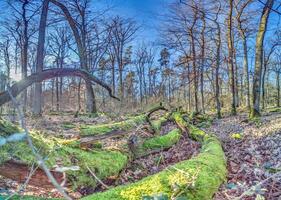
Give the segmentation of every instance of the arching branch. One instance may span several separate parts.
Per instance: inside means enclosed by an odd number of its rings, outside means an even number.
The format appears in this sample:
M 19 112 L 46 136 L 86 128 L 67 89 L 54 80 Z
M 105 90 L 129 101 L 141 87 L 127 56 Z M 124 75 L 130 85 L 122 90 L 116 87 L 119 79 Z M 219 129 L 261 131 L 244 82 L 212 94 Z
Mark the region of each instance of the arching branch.
M 91 82 L 93 84 L 95 83 L 101 86 L 107 90 L 109 94 L 109 96 L 115 99 L 120 100 L 120 99 L 112 94 L 112 91 L 110 87 L 105 83 L 89 73 L 84 70 L 78 69 L 67 68 L 63 68 L 61 69 L 51 69 L 43 70 L 43 71 L 39 73 L 35 73 L 22 80 L 18 82 L 13 85 L 12 86 L 10 90 L 13 96 L 17 96 L 19 94 L 25 89 L 34 83 L 39 82 L 57 77 L 74 76 L 80 77 L 87 81 Z M 3 91 L 5 92 L 0 93 L 0 106 L 10 101 L 10 96 L 7 91 Z

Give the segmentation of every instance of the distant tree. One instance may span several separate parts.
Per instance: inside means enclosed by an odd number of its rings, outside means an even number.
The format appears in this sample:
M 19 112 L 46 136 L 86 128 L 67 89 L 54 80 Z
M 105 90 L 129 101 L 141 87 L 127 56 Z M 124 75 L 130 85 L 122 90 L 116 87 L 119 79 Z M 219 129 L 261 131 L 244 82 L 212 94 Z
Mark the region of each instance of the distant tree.
M 117 17 L 113 18 L 111 22 L 108 24 L 108 28 L 110 31 L 110 41 L 112 49 L 112 53 L 114 53 L 114 60 L 116 61 L 118 69 L 119 77 L 119 88 L 121 100 L 123 103 L 124 95 L 124 86 L 123 79 L 124 69 L 127 64 L 129 64 L 130 53 L 131 49 L 130 44 L 134 38 L 138 28 L 135 21 L 117 16 Z

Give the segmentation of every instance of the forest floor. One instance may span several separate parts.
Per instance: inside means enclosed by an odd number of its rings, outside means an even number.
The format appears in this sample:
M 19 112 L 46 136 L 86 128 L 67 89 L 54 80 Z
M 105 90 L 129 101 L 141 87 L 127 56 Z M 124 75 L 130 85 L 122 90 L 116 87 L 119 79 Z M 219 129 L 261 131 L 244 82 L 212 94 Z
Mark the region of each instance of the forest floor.
M 249 200 L 256 199 L 258 195 L 260 199 L 275 200 L 281 200 L 281 176 L 279 171 L 281 171 L 281 113 L 269 113 L 263 115 L 260 121 L 253 122 L 247 121 L 247 115 L 243 114 L 236 116 L 230 116 L 219 120 L 215 120 L 212 125 L 208 128 L 206 130 L 215 134 L 220 138 L 227 158 L 228 170 L 228 174 L 227 183 L 221 186 L 214 199 L 218 200 L 233 199 L 242 199 Z M 230 136 L 237 134 L 241 135 L 241 139 L 234 139 Z
M 254 122 L 247 120 L 247 114 L 240 114 L 236 116 L 229 116 L 218 120 L 214 120 L 211 126 L 204 129 L 208 133 L 212 133 L 218 136 L 222 143 L 227 158 L 228 172 L 227 182 L 221 186 L 214 198 L 216 200 L 228 200 L 238 198 L 248 200 L 256 199 L 257 195 L 262 199 L 275 200 L 280 200 L 281 194 L 281 113 L 265 113 L 260 120 Z M 179 142 L 170 149 L 146 156 L 135 160 L 125 169 L 119 174 L 118 181 L 114 178 L 114 182 L 105 179 L 105 183 L 111 186 L 134 182 L 148 175 L 154 174 L 168 166 L 182 160 L 188 159 L 197 154 L 200 147 L 198 143 L 186 138 L 182 138 Z M 106 123 L 113 120 L 105 116 L 94 118 L 84 117 L 74 118 L 73 115 L 47 115 L 40 120 L 31 118 L 27 119 L 28 123 L 28 127 L 39 130 L 58 136 L 62 136 L 68 138 L 76 137 L 79 133 L 79 124 L 95 124 Z M 50 191 L 28 185 L 23 195 L 29 195 L 59 197 L 59 194 L 54 190 Z M 16 182 L 6 179 L 0 178 L 0 188 L 7 190 L 12 194 L 19 186 Z M 89 191 L 89 187 L 86 192 L 81 191 L 70 194 L 79 198 L 83 195 L 97 191 L 104 190 L 104 188 L 98 188 L 94 191 Z M 175 128 L 175 124 L 169 122 L 160 131 L 164 134 Z M 241 138 L 233 139 L 233 134 L 241 136 Z

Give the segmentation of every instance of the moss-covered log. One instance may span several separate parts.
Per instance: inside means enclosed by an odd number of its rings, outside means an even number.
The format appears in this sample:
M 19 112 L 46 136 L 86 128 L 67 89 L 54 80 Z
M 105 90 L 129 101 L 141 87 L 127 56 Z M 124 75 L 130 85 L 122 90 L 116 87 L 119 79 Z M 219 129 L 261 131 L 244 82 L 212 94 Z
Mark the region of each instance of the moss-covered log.
M 179 141 L 181 136 L 181 132 L 179 129 L 175 129 L 164 135 L 159 135 L 152 138 L 147 139 L 140 143 L 141 144 L 137 147 L 136 148 L 134 153 L 133 151 L 134 156 L 137 158 L 141 157 L 167 149 L 171 147 Z
M 85 185 L 95 187 L 98 182 L 89 174 L 87 166 L 101 179 L 111 176 L 117 175 L 126 165 L 128 160 L 127 156 L 117 151 L 96 150 L 94 151 L 84 151 L 75 147 L 72 142 L 68 144 L 68 140 L 60 139 L 46 136 L 39 132 L 31 131 L 30 135 L 36 148 L 45 159 L 47 165 L 51 170 L 56 164 L 64 167 L 79 166 L 80 170 L 76 171 L 67 171 L 66 173 L 68 181 L 74 189 L 75 188 Z M 19 160 L 28 166 L 35 165 L 37 161 L 26 141 L 22 141 L 20 142 L 14 142 L 8 143 L 0 148 L 0 165 L 5 165 L 5 163 L 12 159 Z M 20 131 L 16 126 L 4 120 L 0 120 L 0 128 L 5 129 L 4 134 L 6 135 L 13 134 L 15 131 Z M 5 175 L 3 171 L 0 172 Z
M 207 134 L 193 126 L 186 123 L 180 113 L 174 113 L 174 117 L 178 123 L 186 126 L 191 136 L 202 143 L 202 149 L 199 155 L 189 160 L 183 161 L 175 165 L 171 166 L 167 169 L 161 172 L 143 179 L 135 183 L 123 186 L 119 186 L 102 193 L 98 193 L 85 197 L 84 200 L 105 200 L 109 199 L 114 200 L 138 200 L 144 197 L 148 197 L 161 196 L 165 196 L 169 198 L 174 197 L 181 197 L 185 199 L 202 200 L 212 199 L 212 197 L 219 187 L 226 179 L 226 163 L 225 156 L 220 143 L 215 137 Z
M 84 125 L 80 127 L 80 133 L 82 137 L 97 135 L 106 134 L 111 132 L 115 130 L 119 130 L 126 131 L 146 122 L 146 117 L 145 115 L 141 115 L 139 116 L 133 117 L 127 120 L 119 122 L 109 124 L 93 125 Z

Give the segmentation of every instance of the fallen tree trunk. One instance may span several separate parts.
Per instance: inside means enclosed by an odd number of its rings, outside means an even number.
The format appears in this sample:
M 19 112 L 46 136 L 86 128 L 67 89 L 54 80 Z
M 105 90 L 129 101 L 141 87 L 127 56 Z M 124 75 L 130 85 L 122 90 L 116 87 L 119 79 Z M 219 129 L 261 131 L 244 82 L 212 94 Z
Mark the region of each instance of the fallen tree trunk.
M 174 113 L 175 118 L 176 117 L 180 124 L 186 126 L 189 133 L 194 139 L 202 144 L 201 152 L 196 156 L 188 160 L 185 160 L 173 165 L 166 169 L 153 175 L 146 177 L 137 182 L 112 188 L 104 192 L 97 193 L 81 198 L 84 200 L 90 200 L 113 199 L 123 200 L 130 199 L 135 200 L 143 198 L 144 196 L 148 199 L 154 199 L 157 197 L 161 197 L 164 199 L 192 199 L 194 200 L 211 199 L 220 186 L 226 179 L 227 170 L 225 156 L 221 145 L 219 141 L 216 137 L 207 134 L 203 131 L 184 121 L 180 113 Z
M 84 137 L 80 139 L 80 146 L 82 147 L 86 147 L 86 146 L 94 143 L 95 142 L 106 139 L 111 138 L 123 136 L 129 133 L 127 132 L 129 131 L 119 130 L 114 130 L 108 133 L 99 135 Z
M 16 181 L 20 183 L 24 183 L 29 175 L 30 173 L 30 168 L 28 165 L 18 162 L 11 160 L 6 162 L 2 165 L 0 165 L 0 175 L 5 176 L 3 177 L 9 178 Z M 30 185 L 37 186 L 43 188 L 54 188 L 53 184 L 50 181 L 43 170 L 39 168 L 38 168 L 31 177 L 28 183 Z M 50 171 L 59 184 L 60 183 L 64 182 L 64 177 L 63 173 L 54 171 Z
M 105 83 L 89 73 L 84 70 L 78 69 L 66 68 L 62 68 L 60 69 L 48 69 L 38 73 L 35 73 L 20 81 L 12 85 L 10 89 L 12 95 L 15 97 L 28 87 L 35 83 L 54 78 L 59 77 L 71 76 L 75 76 L 83 78 L 85 81 L 89 81 L 93 84 L 95 83 L 101 86 L 107 90 L 109 94 L 109 96 L 115 99 L 120 100 L 120 99 L 112 94 L 112 91 L 110 87 Z M 8 91 L 5 91 L 0 93 L 0 106 L 10 101 L 11 99 L 10 95 L 9 95 Z

